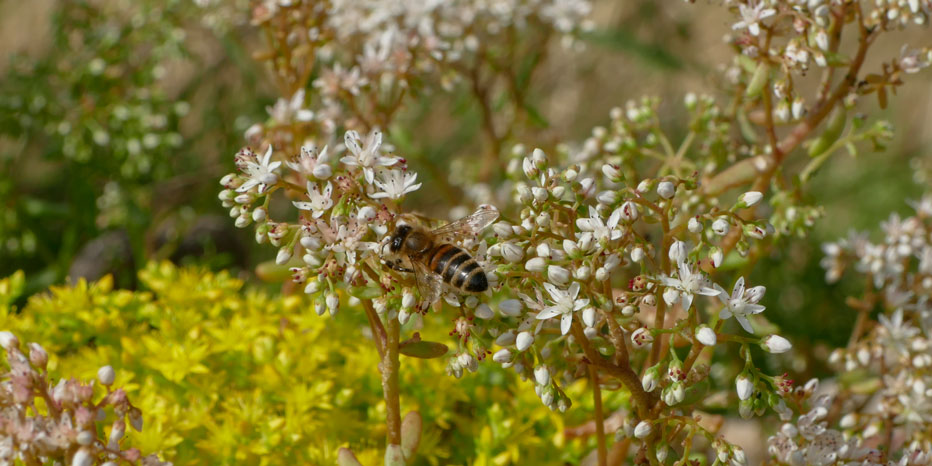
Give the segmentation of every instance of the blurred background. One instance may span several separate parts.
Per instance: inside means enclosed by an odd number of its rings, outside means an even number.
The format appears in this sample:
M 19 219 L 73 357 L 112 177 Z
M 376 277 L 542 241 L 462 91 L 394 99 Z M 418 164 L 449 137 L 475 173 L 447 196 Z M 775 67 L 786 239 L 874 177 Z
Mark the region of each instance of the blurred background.
M 262 48 L 263 39 L 247 21 L 248 2 L 228 1 L 206 13 L 196 2 L 143 0 L 72 1 L 34 0 L 28 2 L 0 1 L 0 278 L 22 269 L 27 278 L 20 302 L 50 286 L 113 274 L 116 287 L 137 289 L 137 271 L 154 259 L 229 271 L 257 287 L 269 287 L 255 278 L 255 266 L 275 256 L 271 247 L 254 244 L 250 230 L 237 230 L 217 199 L 219 177 L 233 170 L 233 154 L 245 144 L 244 131 L 253 123 L 265 120 L 277 97 L 266 69 L 251 57 Z M 597 28 L 584 36 L 584 51 L 571 53 L 556 44 L 529 90 L 540 104 L 535 137 L 550 141 L 583 140 L 593 127 L 607 122 L 609 109 L 646 94 L 663 98 L 660 114 L 671 135 L 683 134 L 682 97 L 689 91 L 720 97 L 722 66 L 732 55 L 722 36 L 730 32 L 731 17 L 720 6 L 673 3 L 596 1 L 593 16 Z M 929 72 L 906 76 L 906 86 L 878 116 L 892 122 L 896 135 L 884 152 L 863 151 L 855 158 L 841 153 L 816 175 L 807 194 L 825 209 L 811 236 L 787 241 L 759 266 L 750 281 L 778 291 L 765 295 L 769 318 L 794 342 L 798 354 L 821 353 L 845 344 L 854 320 L 843 299 L 861 284 L 845 280 L 828 287 L 819 264 L 821 243 L 846 235 L 850 229 L 872 229 L 891 212 L 907 212 L 907 199 L 916 199 L 928 188 L 932 167 L 932 83 Z M 434 185 L 460 190 L 455 180 L 442 179 L 456 163 L 466 163 L 481 143 L 478 107 L 465 97 L 454 94 L 425 95 L 405 116 L 418 140 L 403 153 L 425 187 L 410 199 L 410 208 L 445 217 L 449 213 L 430 203 Z M 895 56 L 901 42 L 919 44 L 929 33 L 921 30 L 905 37 L 892 35 L 876 46 Z M 794 370 L 802 382 L 821 371 L 800 358 Z

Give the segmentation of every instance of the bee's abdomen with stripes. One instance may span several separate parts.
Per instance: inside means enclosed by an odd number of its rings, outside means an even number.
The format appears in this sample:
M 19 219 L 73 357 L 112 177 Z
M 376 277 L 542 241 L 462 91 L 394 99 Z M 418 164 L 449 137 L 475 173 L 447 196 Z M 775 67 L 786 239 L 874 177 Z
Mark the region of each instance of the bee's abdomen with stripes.
M 489 287 L 484 270 L 467 252 L 460 248 L 451 244 L 441 244 L 430 250 L 428 264 L 429 269 L 442 277 L 443 281 L 456 288 L 469 292 L 483 292 Z

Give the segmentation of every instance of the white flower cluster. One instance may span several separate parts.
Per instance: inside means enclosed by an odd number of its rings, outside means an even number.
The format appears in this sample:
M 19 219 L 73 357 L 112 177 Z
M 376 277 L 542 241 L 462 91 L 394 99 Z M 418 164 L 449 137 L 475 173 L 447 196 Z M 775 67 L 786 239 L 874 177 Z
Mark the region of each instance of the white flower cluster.
M 328 310 L 332 315 L 339 310 L 339 300 L 335 290 L 338 284 L 361 287 L 369 284 L 361 272 L 363 267 L 380 267 L 377 256 L 377 244 L 386 234 L 397 208 L 383 203 L 398 201 L 421 186 L 416 180 L 416 173 L 408 171 L 402 158 L 385 154 L 381 133 L 375 129 L 364 140 L 356 131 L 347 131 L 342 145 L 335 148 L 328 146 L 319 149 L 311 143 L 303 145 L 300 152 L 284 163 L 273 160 L 274 150 L 270 144 L 261 158 L 246 147 L 236 155 L 237 173 L 228 174 L 220 181 L 224 188 L 219 197 L 241 229 L 255 222 L 256 240 L 259 244 L 267 242 L 279 248 L 276 261 L 280 265 L 289 264 L 295 283 L 304 284 L 306 293 L 321 293 L 316 305 L 316 312 L 321 315 Z M 297 222 L 276 221 L 270 218 L 268 212 L 273 192 L 282 188 L 304 198 L 291 202 L 300 213 Z M 296 254 L 300 262 L 291 260 Z
M 315 122 L 331 135 L 343 122 L 352 121 L 368 126 L 388 125 L 388 116 L 411 89 L 424 83 L 437 83 L 448 89 L 494 55 L 490 49 L 501 46 L 515 47 L 529 29 L 562 37 L 565 44 L 573 44 L 573 34 L 592 26 L 585 19 L 592 9 L 589 0 L 481 0 L 431 1 L 343 0 L 321 3 L 304 0 L 267 0 L 254 10 L 253 23 L 271 28 L 285 28 L 279 32 L 291 44 L 302 43 L 310 49 L 318 49 L 311 56 L 324 66 L 313 83 L 315 93 L 313 105 L 306 107 L 304 89 L 268 108 L 274 125 Z M 358 110 L 362 106 L 373 109 L 370 115 L 361 115 Z
M 868 445 L 885 445 L 887 441 L 880 438 L 885 435 L 880 423 L 862 428 L 857 421 L 857 413 L 846 413 L 838 422 L 838 430 L 830 427 L 831 410 L 836 399 L 830 394 L 818 394 L 819 384 L 817 379 L 812 379 L 805 386 L 796 388 L 795 394 L 801 402 L 809 400 L 808 411 L 793 422 L 784 423 L 774 435 L 768 438 L 768 451 L 778 464 L 793 465 L 844 465 L 889 466 L 924 465 L 932 464 L 932 456 L 929 452 L 932 445 L 927 438 L 923 440 L 913 440 L 904 445 L 897 452 L 887 451 Z
M 0 347 L 4 350 L 9 371 L 0 375 L 0 464 L 67 464 L 73 466 L 136 464 L 151 466 L 170 466 L 172 463 L 162 462 L 154 454 L 143 457 L 139 449 L 122 447 L 128 421 L 131 427 L 137 431 L 143 431 L 143 420 L 141 411 L 131 404 L 123 388 L 112 388 L 117 374 L 111 366 L 100 367 L 96 380 L 107 389 L 100 401 L 94 401 L 94 381 L 84 382 L 74 379 L 61 379 L 54 386 L 48 375 L 49 355 L 38 343 L 28 343 L 28 355 L 22 352 L 19 339 L 9 331 L 0 331 Z M 99 433 L 104 432 L 105 422 L 110 424 L 107 438 L 98 438 Z
M 879 388 L 868 393 L 845 392 L 846 396 L 863 401 L 863 408 L 847 412 L 840 422 L 846 431 L 853 431 L 864 441 L 884 434 L 882 426 L 901 436 L 909 446 L 902 453 L 905 464 L 928 464 L 931 460 L 932 444 L 928 440 L 932 434 L 932 335 L 932 212 L 932 196 L 927 195 L 917 202 L 910 202 L 916 213 L 904 219 L 894 213 L 881 225 L 884 235 L 882 242 L 871 242 L 867 234 L 852 233 L 845 239 L 822 246 L 826 255 L 822 262 L 828 282 L 839 280 L 848 266 L 853 265 L 856 271 L 867 276 L 875 290 L 859 302 L 860 312 L 865 313 L 878 304 L 884 310 L 875 321 L 862 317 L 863 323 L 855 329 L 851 345 L 832 353 L 829 361 L 842 372 L 856 373 Z
M 745 288 L 744 278 L 738 278 L 730 295 L 701 270 L 718 267 L 724 259 L 719 243 L 733 228 L 742 240 L 761 238 L 769 232 L 766 226 L 745 220 L 733 212 L 756 204 L 764 198 L 758 191 L 741 194 L 731 210 L 698 203 L 689 193 L 696 188 L 692 180 L 673 177 L 630 181 L 630 158 L 639 155 L 633 141 L 652 118 L 654 101 L 645 101 L 644 105 L 630 104 L 627 111 L 613 110 L 612 130 L 597 130 L 576 154 L 558 151 L 556 157 L 578 162 L 560 170 L 542 149 L 515 148 L 510 170 L 515 177 L 514 198 L 522 207 L 518 221 L 506 219 L 493 224 L 495 238 L 488 251 L 500 288 L 514 290 L 520 299 L 507 299 L 498 305 L 504 319 L 477 324 L 487 329 L 501 348 L 492 359 L 536 381 L 536 389 L 543 402 L 550 407 L 562 407 L 559 391 L 552 382 L 575 379 L 575 368 L 566 366 L 569 353 L 591 345 L 604 355 L 619 350 L 611 342 L 620 338 L 630 341 L 633 349 L 653 347 L 664 329 L 653 327 L 659 300 L 681 316 L 695 314 L 688 327 L 679 330 L 699 346 L 714 346 L 725 321 L 733 316 L 748 333 L 754 333 L 749 317 L 763 311 L 764 286 Z M 708 374 L 678 370 L 683 362 L 664 358 L 640 376 L 646 393 L 662 387 L 662 398 L 670 407 L 683 401 L 688 388 Z M 790 350 L 789 342 L 777 334 L 759 340 L 761 347 L 775 354 Z M 675 232 L 666 250 L 649 238 L 650 224 Z M 707 322 L 700 314 L 708 305 L 696 305 L 695 296 L 717 297 L 721 305 L 714 307 Z M 619 276 L 626 276 L 628 290 L 620 290 L 613 284 Z M 648 357 L 647 351 L 634 355 L 635 360 Z M 757 390 L 776 390 L 762 385 Z

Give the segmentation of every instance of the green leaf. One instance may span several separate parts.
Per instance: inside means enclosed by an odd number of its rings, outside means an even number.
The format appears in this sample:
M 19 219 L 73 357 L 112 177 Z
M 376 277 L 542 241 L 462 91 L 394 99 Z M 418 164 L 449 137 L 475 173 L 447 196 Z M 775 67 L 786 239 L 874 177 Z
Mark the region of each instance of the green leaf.
M 402 421 L 401 432 L 401 446 L 403 455 L 406 460 L 411 461 L 416 453 L 422 434 L 422 419 L 420 415 L 417 411 L 412 411 L 407 413 Z
M 639 59 L 657 68 L 672 70 L 677 70 L 683 68 L 683 62 L 677 57 L 671 53 L 661 44 L 646 43 L 637 38 L 632 32 L 621 29 L 603 29 L 581 34 L 583 40 L 609 49 L 629 52 L 633 54 Z
M 758 65 L 753 74 L 746 90 L 746 97 L 751 98 L 756 97 L 761 94 L 769 79 L 770 72 L 770 68 L 768 64 L 764 62 L 758 63 Z
M 416 342 L 405 343 L 400 346 L 399 351 L 400 353 L 410 357 L 425 359 L 432 359 L 444 356 L 448 351 L 447 346 L 441 343 L 426 341 L 414 341 Z
M 258 278 L 263 281 L 273 283 L 283 282 L 290 279 L 291 273 L 289 269 L 290 265 L 288 264 L 279 265 L 273 260 L 260 263 L 256 266 L 255 273 Z
M 373 299 L 383 295 L 384 291 L 380 288 L 376 287 L 351 287 L 348 291 L 351 295 L 360 299 Z

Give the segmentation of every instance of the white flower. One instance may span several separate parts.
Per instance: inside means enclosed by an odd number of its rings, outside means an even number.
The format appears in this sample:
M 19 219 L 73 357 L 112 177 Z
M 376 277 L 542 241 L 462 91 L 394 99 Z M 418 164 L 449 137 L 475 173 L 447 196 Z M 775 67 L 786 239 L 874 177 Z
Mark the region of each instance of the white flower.
M 895 351 L 903 356 L 908 357 L 910 353 L 909 349 L 910 343 L 914 336 L 921 331 L 908 322 L 904 322 L 902 308 L 897 308 L 890 318 L 883 314 L 878 317 L 878 319 L 882 325 L 882 340 L 885 346 Z
M 622 237 L 623 231 L 616 228 L 622 216 L 622 209 L 618 207 L 611 215 L 606 223 L 593 206 L 589 206 L 589 217 L 577 219 L 576 224 L 579 229 L 585 232 L 591 232 L 596 240 L 601 243 L 602 241 L 616 240 Z
M 698 271 L 693 272 L 687 262 L 681 262 L 678 267 L 678 278 L 668 277 L 665 275 L 660 278 L 662 284 L 667 287 L 677 292 L 671 293 L 664 292 L 663 297 L 667 304 L 672 305 L 678 296 L 681 300 L 682 306 L 684 310 L 690 309 L 695 294 L 710 296 L 715 296 L 719 295 L 720 291 L 708 286 L 706 278 Z
M 741 20 L 732 26 L 734 30 L 747 28 L 750 33 L 755 36 L 759 35 L 760 31 L 760 27 L 758 23 L 762 20 L 775 14 L 776 10 L 772 8 L 766 8 L 764 3 L 755 4 L 749 3 L 748 5 L 738 4 L 741 18 Z
M 746 375 L 742 374 L 736 378 L 736 388 L 737 394 L 740 400 L 744 401 L 750 398 L 753 392 L 753 385 L 750 379 Z
M 720 217 L 714 221 L 711 227 L 714 233 L 721 236 L 726 234 L 730 230 L 730 225 L 728 221 L 724 218 Z
M 86 448 L 80 448 L 75 454 L 72 459 L 71 466 L 89 466 L 93 464 L 94 458 L 89 452 Z
M 755 205 L 761 200 L 763 196 L 761 192 L 755 191 L 750 191 L 741 195 L 739 199 L 739 203 L 743 204 L 745 207 L 749 207 Z
M 492 360 L 499 363 L 507 363 L 511 361 L 512 357 L 511 350 L 504 348 L 493 354 Z
M 314 218 L 318 218 L 322 216 L 326 210 L 333 206 L 332 193 L 333 189 L 332 184 L 328 181 L 322 192 L 317 183 L 309 181 L 306 184 L 308 196 L 311 202 L 292 201 L 294 206 L 301 210 L 311 211 Z
M 580 289 L 578 281 L 571 284 L 568 290 L 560 290 L 551 283 L 545 282 L 544 286 L 554 302 L 554 305 L 546 308 L 537 314 L 536 318 L 540 320 L 547 319 L 562 315 L 561 320 L 561 333 L 565 335 L 569 332 L 572 322 L 572 316 L 574 312 L 583 308 L 588 305 L 590 299 L 576 299 Z
M 709 327 L 705 325 L 701 325 L 696 332 L 696 337 L 699 342 L 706 346 L 714 346 L 717 342 L 717 337 L 715 332 Z
M 687 227 L 690 232 L 694 233 L 698 233 L 702 231 L 703 227 L 702 223 L 698 219 L 697 217 L 691 217 L 688 223 Z
M 523 258 L 524 252 L 522 248 L 516 244 L 511 242 L 502 243 L 500 249 L 502 257 L 507 261 L 511 263 L 515 263 L 521 261 Z
M 330 159 L 328 152 L 328 146 L 326 146 L 318 152 L 316 148 L 312 145 L 306 145 L 301 147 L 301 154 L 293 161 L 286 162 L 286 166 L 292 170 L 307 176 L 312 176 L 321 180 L 329 178 L 332 174 L 332 169 L 328 163 Z
M 7 331 L 0 331 L 0 346 L 9 351 L 19 346 L 19 341 L 17 337 L 11 332 Z
M 658 195 L 664 199 L 668 199 L 672 198 L 675 193 L 676 187 L 672 182 L 664 181 L 658 184 L 657 191 Z
M 396 200 L 411 192 L 415 191 L 421 187 L 420 183 L 415 184 L 417 174 L 400 170 L 382 170 L 379 174 L 379 179 L 374 180 L 375 186 L 382 190 L 368 195 L 373 198 L 388 198 Z
M 246 158 L 241 166 L 242 171 L 246 174 L 248 178 L 237 190 L 237 192 L 244 192 L 248 191 L 254 187 L 258 187 L 258 192 L 261 193 L 265 192 L 269 185 L 275 184 L 279 179 L 275 171 L 281 165 L 280 161 L 271 162 L 271 157 L 273 152 L 273 148 L 270 144 L 267 151 L 261 160 L 256 161 L 254 156 Z
M 314 116 L 313 111 L 304 108 L 305 89 L 299 89 L 289 101 L 280 97 L 272 107 L 265 107 L 268 113 L 277 123 L 289 123 L 293 121 L 306 122 L 312 120 Z
M 113 384 L 115 380 L 115 372 L 111 365 L 107 365 L 100 368 L 97 373 L 97 377 L 101 384 L 108 386 Z
M 293 254 L 293 249 L 288 246 L 280 248 L 277 254 L 276 259 L 276 264 L 282 265 L 288 262 L 291 258 Z
M 640 421 L 636 426 L 634 430 L 634 436 L 637 438 L 642 439 L 648 436 L 652 431 L 652 427 L 650 421 Z
M 547 366 L 542 365 L 535 368 L 534 373 L 535 379 L 538 384 L 544 386 L 549 385 L 550 379 L 550 374 Z
M 532 345 L 534 341 L 534 337 L 531 333 L 527 331 L 523 331 L 518 334 L 516 338 L 516 349 L 519 351 L 524 351 Z
M 642 378 L 641 380 L 643 389 L 647 392 L 652 392 L 658 385 L 658 383 L 656 375 L 656 371 L 648 370 Z
M 517 299 L 508 299 L 503 301 L 499 304 L 499 308 L 500 312 L 506 316 L 516 317 L 520 315 L 523 307 L 521 301 Z
M 763 343 L 763 347 L 768 351 L 775 354 L 782 353 L 789 351 L 792 347 L 791 343 L 786 339 L 778 335 L 771 335 L 766 337 Z
M 668 253 L 668 257 L 676 264 L 681 264 L 686 260 L 688 252 L 686 243 L 682 241 L 675 241 L 670 247 Z
M 547 272 L 548 280 L 553 283 L 562 286 L 564 286 L 569 282 L 570 274 L 569 270 L 563 267 L 555 265 L 549 265 L 547 268 Z
M 654 339 L 652 333 L 645 327 L 640 327 L 633 332 L 631 336 L 632 343 L 637 347 L 640 348 L 652 343 Z
M 753 333 L 753 330 L 747 318 L 748 315 L 758 314 L 765 310 L 764 306 L 751 301 L 754 295 L 750 296 L 745 291 L 744 277 L 741 277 L 736 281 L 730 298 L 725 291 L 719 287 L 719 298 L 725 305 L 719 315 L 720 319 L 726 319 L 734 316 L 741 326 L 749 333 Z M 755 299 L 760 299 L 764 291 L 760 291 L 759 296 Z
M 377 130 L 373 130 L 366 139 L 364 146 L 360 145 L 361 139 L 356 131 L 346 131 L 344 139 L 345 145 L 352 155 L 342 157 L 341 162 L 349 166 L 358 166 L 364 171 L 365 180 L 372 185 L 374 178 L 374 169 L 378 167 L 386 167 L 398 162 L 399 158 L 380 155 L 380 148 L 382 140 L 382 136 L 381 132 Z
M 474 314 L 480 319 L 486 320 L 490 319 L 494 317 L 494 313 L 489 305 L 485 303 L 483 303 L 476 307 Z
M 503 333 L 496 338 L 495 344 L 501 346 L 509 346 L 515 343 L 516 339 L 516 336 L 513 330 L 508 331 Z
M 724 259 L 724 255 L 721 249 L 716 246 L 712 248 L 710 256 L 712 260 L 713 267 L 719 267 L 722 263 Z
M 539 257 L 534 257 L 526 262 L 525 267 L 527 271 L 534 272 L 543 272 L 547 266 L 546 262 L 543 258 Z

